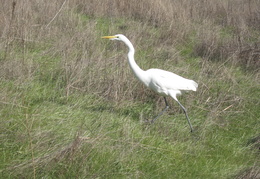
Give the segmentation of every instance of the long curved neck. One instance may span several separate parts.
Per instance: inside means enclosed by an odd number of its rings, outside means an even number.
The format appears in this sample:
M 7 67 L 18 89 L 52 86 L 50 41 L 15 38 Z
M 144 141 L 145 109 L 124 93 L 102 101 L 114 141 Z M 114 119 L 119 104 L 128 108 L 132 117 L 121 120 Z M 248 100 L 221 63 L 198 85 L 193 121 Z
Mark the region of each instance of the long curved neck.
M 134 59 L 134 56 L 135 50 L 131 42 L 127 39 L 123 42 L 129 47 L 128 58 L 128 60 L 130 67 L 132 70 L 135 76 L 141 81 L 145 83 L 145 73 L 144 73 L 145 71 L 140 68 L 136 63 Z

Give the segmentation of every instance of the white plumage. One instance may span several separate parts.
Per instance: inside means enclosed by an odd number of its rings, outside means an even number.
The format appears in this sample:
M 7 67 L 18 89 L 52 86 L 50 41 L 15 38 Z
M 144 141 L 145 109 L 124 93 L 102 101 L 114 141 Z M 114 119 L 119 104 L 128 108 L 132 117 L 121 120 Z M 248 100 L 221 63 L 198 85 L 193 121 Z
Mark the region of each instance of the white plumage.
M 193 129 L 188 116 L 186 110 L 180 102 L 178 101 L 177 96 L 181 94 L 181 91 L 196 91 L 198 86 L 198 85 L 195 81 L 188 79 L 182 77 L 178 75 L 171 72 L 159 69 L 150 69 L 145 71 L 140 68 L 136 63 L 134 59 L 134 55 L 135 51 L 133 46 L 132 44 L 128 39 L 128 38 L 121 34 L 117 34 L 119 35 L 111 36 L 107 36 L 101 37 L 112 40 L 117 40 L 122 41 L 127 45 L 129 49 L 128 56 L 128 60 L 130 67 L 132 70 L 135 76 L 146 86 L 159 94 L 164 96 L 164 98 L 166 105 L 165 109 L 155 118 L 151 121 L 153 122 L 167 110 L 169 106 L 165 97 L 166 96 L 170 96 L 175 100 L 178 102 L 178 103 L 182 108 L 185 114 L 189 124 L 192 133 Z

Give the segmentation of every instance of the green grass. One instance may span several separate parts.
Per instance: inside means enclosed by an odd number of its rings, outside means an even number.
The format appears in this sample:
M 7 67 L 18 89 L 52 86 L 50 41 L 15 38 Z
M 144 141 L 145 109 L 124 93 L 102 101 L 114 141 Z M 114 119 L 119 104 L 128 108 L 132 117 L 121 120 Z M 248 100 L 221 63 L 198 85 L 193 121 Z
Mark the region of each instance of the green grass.
M 193 106 L 189 112 L 196 130 L 193 134 L 190 133 L 184 116 L 180 111 L 175 114 L 167 114 L 160 118 L 155 124 L 151 125 L 142 122 L 149 114 L 153 108 L 151 104 L 139 104 L 135 102 L 127 104 L 117 105 L 91 94 L 82 94 L 76 92 L 68 98 L 64 95 L 64 89 L 59 90 L 50 82 L 40 82 L 36 79 L 30 83 L 21 85 L 6 81 L 1 81 L 1 89 L 5 89 L 6 101 L 13 101 L 13 103 L 1 103 L 1 175 L 5 178 L 21 177 L 30 178 L 34 175 L 38 177 L 51 178 L 91 178 L 95 177 L 106 178 L 128 178 L 132 177 L 141 178 L 225 178 L 234 174 L 241 169 L 253 166 L 255 159 L 255 154 L 246 144 L 249 139 L 257 134 L 259 114 L 252 98 L 258 93 L 257 88 L 241 88 L 233 93 L 243 93 L 239 95 L 243 98 L 242 107 L 243 111 L 225 112 L 216 115 L 214 119 L 199 107 Z M 237 75 L 246 86 L 250 85 L 250 77 L 246 77 L 241 71 Z M 223 92 L 229 91 L 223 82 L 214 85 L 220 86 Z M 212 89 L 211 94 L 220 92 Z M 144 114 L 145 118 L 139 115 Z
M 59 37 L 47 39 L 37 45 L 33 43 L 12 51 L 11 55 L 18 66 L 11 66 L 12 75 L 1 75 L 0 92 L 0 178 L 150 178 L 233 178 L 241 172 L 253 168 L 259 172 L 258 162 L 259 153 L 256 144 L 248 142 L 259 135 L 259 82 L 256 74 L 245 71 L 241 67 L 225 61 L 217 61 L 206 60 L 193 55 L 195 40 L 194 34 L 184 44 L 180 44 L 176 47 L 176 51 L 157 40 L 165 29 L 158 27 L 150 27 L 138 21 L 122 18 L 112 20 L 104 17 L 91 17 L 73 12 L 73 17 L 81 22 L 75 29 L 93 40 L 94 45 L 82 43 L 81 35 L 68 37 L 70 43 L 60 47 L 65 42 L 66 33 L 61 31 Z M 128 32 L 135 39 L 137 63 L 144 69 L 156 67 L 175 72 L 185 77 L 193 79 L 199 83 L 199 88 L 197 92 L 185 93 L 179 99 L 187 109 L 193 125 L 195 129 L 194 133 L 190 133 L 188 124 L 183 113 L 177 103 L 169 98 L 171 109 L 152 125 L 144 121 L 152 118 L 162 110 L 164 106 L 163 100 L 139 84 L 133 77 L 125 59 L 121 59 L 125 54 L 124 46 L 102 41 L 99 36 L 108 34 L 119 31 L 123 33 Z M 106 88 L 98 88 L 101 82 L 109 87 L 120 86 L 117 95 L 109 95 Z M 228 29 L 222 31 L 222 38 L 229 37 L 232 32 Z M 80 65 L 90 64 L 78 69 L 75 64 L 78 59 L 82 60 Z M 84 27 L 88 24 L 93 25 L 94 32 L 89 32 Z M 1 60 L 4 65 L 13 59 Z M 79 78 L 86 83 L 76 83 Z M 140 28 L 137 34 L 133 35 L 137 27 Z M 84 49 L 88 51 L 88 55 L 84 55 Z M 152 47 L 159 44 L 161 48 Z M 20 67 L 25 68 L 20 72 Z

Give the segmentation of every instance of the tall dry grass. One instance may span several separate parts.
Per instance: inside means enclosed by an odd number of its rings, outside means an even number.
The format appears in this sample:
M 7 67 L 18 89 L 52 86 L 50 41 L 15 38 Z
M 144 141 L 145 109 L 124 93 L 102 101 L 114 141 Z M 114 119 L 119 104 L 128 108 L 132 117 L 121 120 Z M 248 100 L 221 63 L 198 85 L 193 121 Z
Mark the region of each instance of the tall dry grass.
M 32 128 L 38 122 L 42 122 L 49 117 L 41 113 L 55 113 L 57 105 L 45 107 L 45 103 L 38 109 L 30 113 L 28 106 L 42 99 L 55 100 L 62 90 L 62 96 L 57 103 L 62 105 L 64 96 L 68 99 L 75 91 L 98 96 L 123 104 L 131 100 L 147 101 L 152 100 L 162 104 L 159 97 L 142 86 L 134 77 L 126 61 L 127 48 L 122 44 L 104 41 L 100 40 L 100 36 L 122 33 L 128 36 L 135 46 L 137 51 L 136 58 L 138 64 L 145 69 L 156 67 L 175 72 L 181 75 L 199 82 L 200 87 L 196 98 L 188 97 L 184 99 L 186 108 L 199 104 L 195 110 L 208 111 L 195 114 L 200 118 L 205 115 L 205 119 L 194 119 L 200 126 L 202 138 L 206 138 L 209 132 L 206 128 L 214 125 L 224 129 L 233 122 L 224 118 L 229 115 L 242 114 L 241 109 L 248 108 L 242 93 L 249 93 L 240 90 L 240 81 L 245 85 L 252 83 L 243 82 L 247 78 L 234 79 L 235 68 L 242 67 L 259 78 L 259 42 L 260 2 L 256 0 L 199 0 L 195 1 L 183 0 L 104 0 L 100 1 L 88 0 L 58 0 L 54 1 L 28 0 L 19 1 L 15 0 L 0 0 L 0 80 L 15 83 L 4 89 L 0 89 L 0 96 L 1 104 L 18 107 L 22 115 L 18 117 L 25 121 L 24 126 L 28 134 L 19 136 L 19 130 L 14 139 L 20 141 L 23 137 L 25 142 L 29 142 L 28 149 L 33 161 L 28 161 L 24 166 L 19 164 L 14 169 L 20 169 L 19 173 L 24 173 L 24 168 L 32 167 L 35 179 L 37 171 L 53 162 L 64 160 L 72 161 L 74 153 L 80 153 L 82 140 L 77 135 L 73 141 L 64 147 L 64 143 L 53 144 L 51 140 L 55 137 L 50 129 L 39 129 L 40 134 Z M 54 116 L 55 119 L 67 124 L 66 128 L 72 124 L 77 115 L 67 114 L 66 107 L 59 112 L 69 116 L 68 118 L 61 116 Z M 107 129 L 108 122 L 99 121 L 99 117 L 93 117 L 93 124 L 102 126 L 100 130 Z M 49 152 L 50 156 L 37 157 L 37 151 L 42 148 L 59 152 Z M 172 132 L 170 127 L 157 130 L 167 136 Z M 68 108 L 78 108 L 77 104 L 81 99 L 75 98 L 73 102 Z M 125 133 L 130 129 L 126 122 Z M 250 99 L 258 103 L 253 95 Z M 62 136 L 67 136 L 67 130 L 63 132 Z M 174 138 L 182 138 L 186 133 Z M 193 59 L 184 61 L 184 57 Z M 8 122 L 13 121 L 11 116 Z M 53 122 L 52 117 L 48 122 Z M 80 154 L 76 159 L 81 158 Z M 246 176 L 248 172 L 242 174 Z M 113 119 L 116 115 L 109 118 Z M 59 128 L 55 129 L 60 132 Z
M 74 90 L 87 91 L 105 96 L 116 101 L 121 99 L 144 98 L 145 89 L 135 81 L 125 61 L 125 47 L 117 44 L 109 44 L 110 48 L 100 40 L 100 36 L 118 33 L 125 33 L 136 46 L 137 50 L 151 52 L 150 54 L 140 55 L 141 59 L 136 61 L 144 68 L 154 67 L 152 63 L 157 61 L 145 62 L 141 61 L 148 57 L 148 61 L 162 57 L 166 54 L 169 63 L 175 63 L 178 58 L 177 52 L 171 49 L 178 46 L 187 47 L 192 46 L 192 54 L 205 60 L 224 61 L 228 60 L 235 64 L 239 64 L 258 73 L 259 67 L 259 39 L 260 3 L 256 0 L 245 1 L 241 0 L 226 1 L 212 0 L 195 1 L 181 0 L 159 0 L 153 1 L 143 0 L 139 1 L 133 0 L 124 1 L 118 0 L 91 1 L 67 0 L 52 1 L 48 2 L 27 0 L 23 1 L 2 1 L 0 16 L 0 35 L 2 40 L 0 44 L 1 60 L 1 78 L 13 79 L 18 78 L 22 80 L 33 79 L 35 74 L 42 70 L 36 59 L 40 56 L 46 56 L 48 65 L 44 68 L 54 68 L 49 71 L 51 79 L 59 78 L 56 87 L 65 88 L 67 97 Z M 166 68 L 168 64 L 158 63 L 158 67 Z M 58 63 L 52 63 L 52 59 L 59 58 Z M 122 24 L 118 23 L 116 19 L 122 19 Z M 142 90 L 137 92 L 137 88 Z
M 162 26 L 169 30 L 174 35 L 167 34 L 166 39 L 172 38 L 173 42 L 176 39 L 182 41 L 183 37 L 179 35 L 184 32 L 188 33 L 195 31 L 200 34 L 201 31 L 203 35 L 206 30 L 212 37 L 206 45 L 211 45 L 210 41 L 214 41 L 214 39 L 222 40 L 224 39 L 219 39 L 218 35 L 219 31 L 210 31 L 211 27 L 216 26 L 216 28 L 230 30 L 231 39 L 228 39 L 224 42 L 228 42 L 235 45 L 231 47 L 227 45 L 233 53 L 234 48 L 244 48 L 250 46 L 259 46 L 259 36 L 251 32 L 260 28 L 259 23 L 260 18 L 259 5 L 260 2 L 256 0 L 242 1 L 244 0 L 235 0 L 223 1 L 213 0 L 193 1 L 183 0 L 185 1 L 177 0 L 172 1 L 170 0 L 158 0 L 150 2 L 146 0 L 138 1 L 134 0 L 124 1 L 115 0 L 111 1 L 107 1 L 97 2 L 91 2 L 73 1 L 80 11 L 89 15 L 99 17 L 125 17 L 139 20 L 145 23 L 149 23 L 155 26 Z M 199 36 L 202 41 L 204 36 Z M 207 29 L 203 29 L 205 28 L 204 24 L 206 23 Z

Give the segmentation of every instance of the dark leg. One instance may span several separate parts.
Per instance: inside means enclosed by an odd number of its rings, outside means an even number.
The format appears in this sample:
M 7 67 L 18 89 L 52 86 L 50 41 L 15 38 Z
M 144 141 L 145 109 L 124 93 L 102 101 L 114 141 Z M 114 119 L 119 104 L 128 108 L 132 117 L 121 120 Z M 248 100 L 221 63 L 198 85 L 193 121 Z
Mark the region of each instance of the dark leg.
M 164 113 L 169 107 L 169 106 L 167 102 L 166 97 L 164 97 L 165 102 L 166 106 L 162 112 L 161 113 L 160 112 L 158 116 L 154 118 L 151 122 L 152 123 Z
M 188 123 L 190 127 L 191 132 L 193 132 L 193 128 L 191 124 L 190 120 L 188 116 L 187 111 L 181 103 L 177 100 L 178 104 L 180 105 L 184 112 L 187 119 Z

